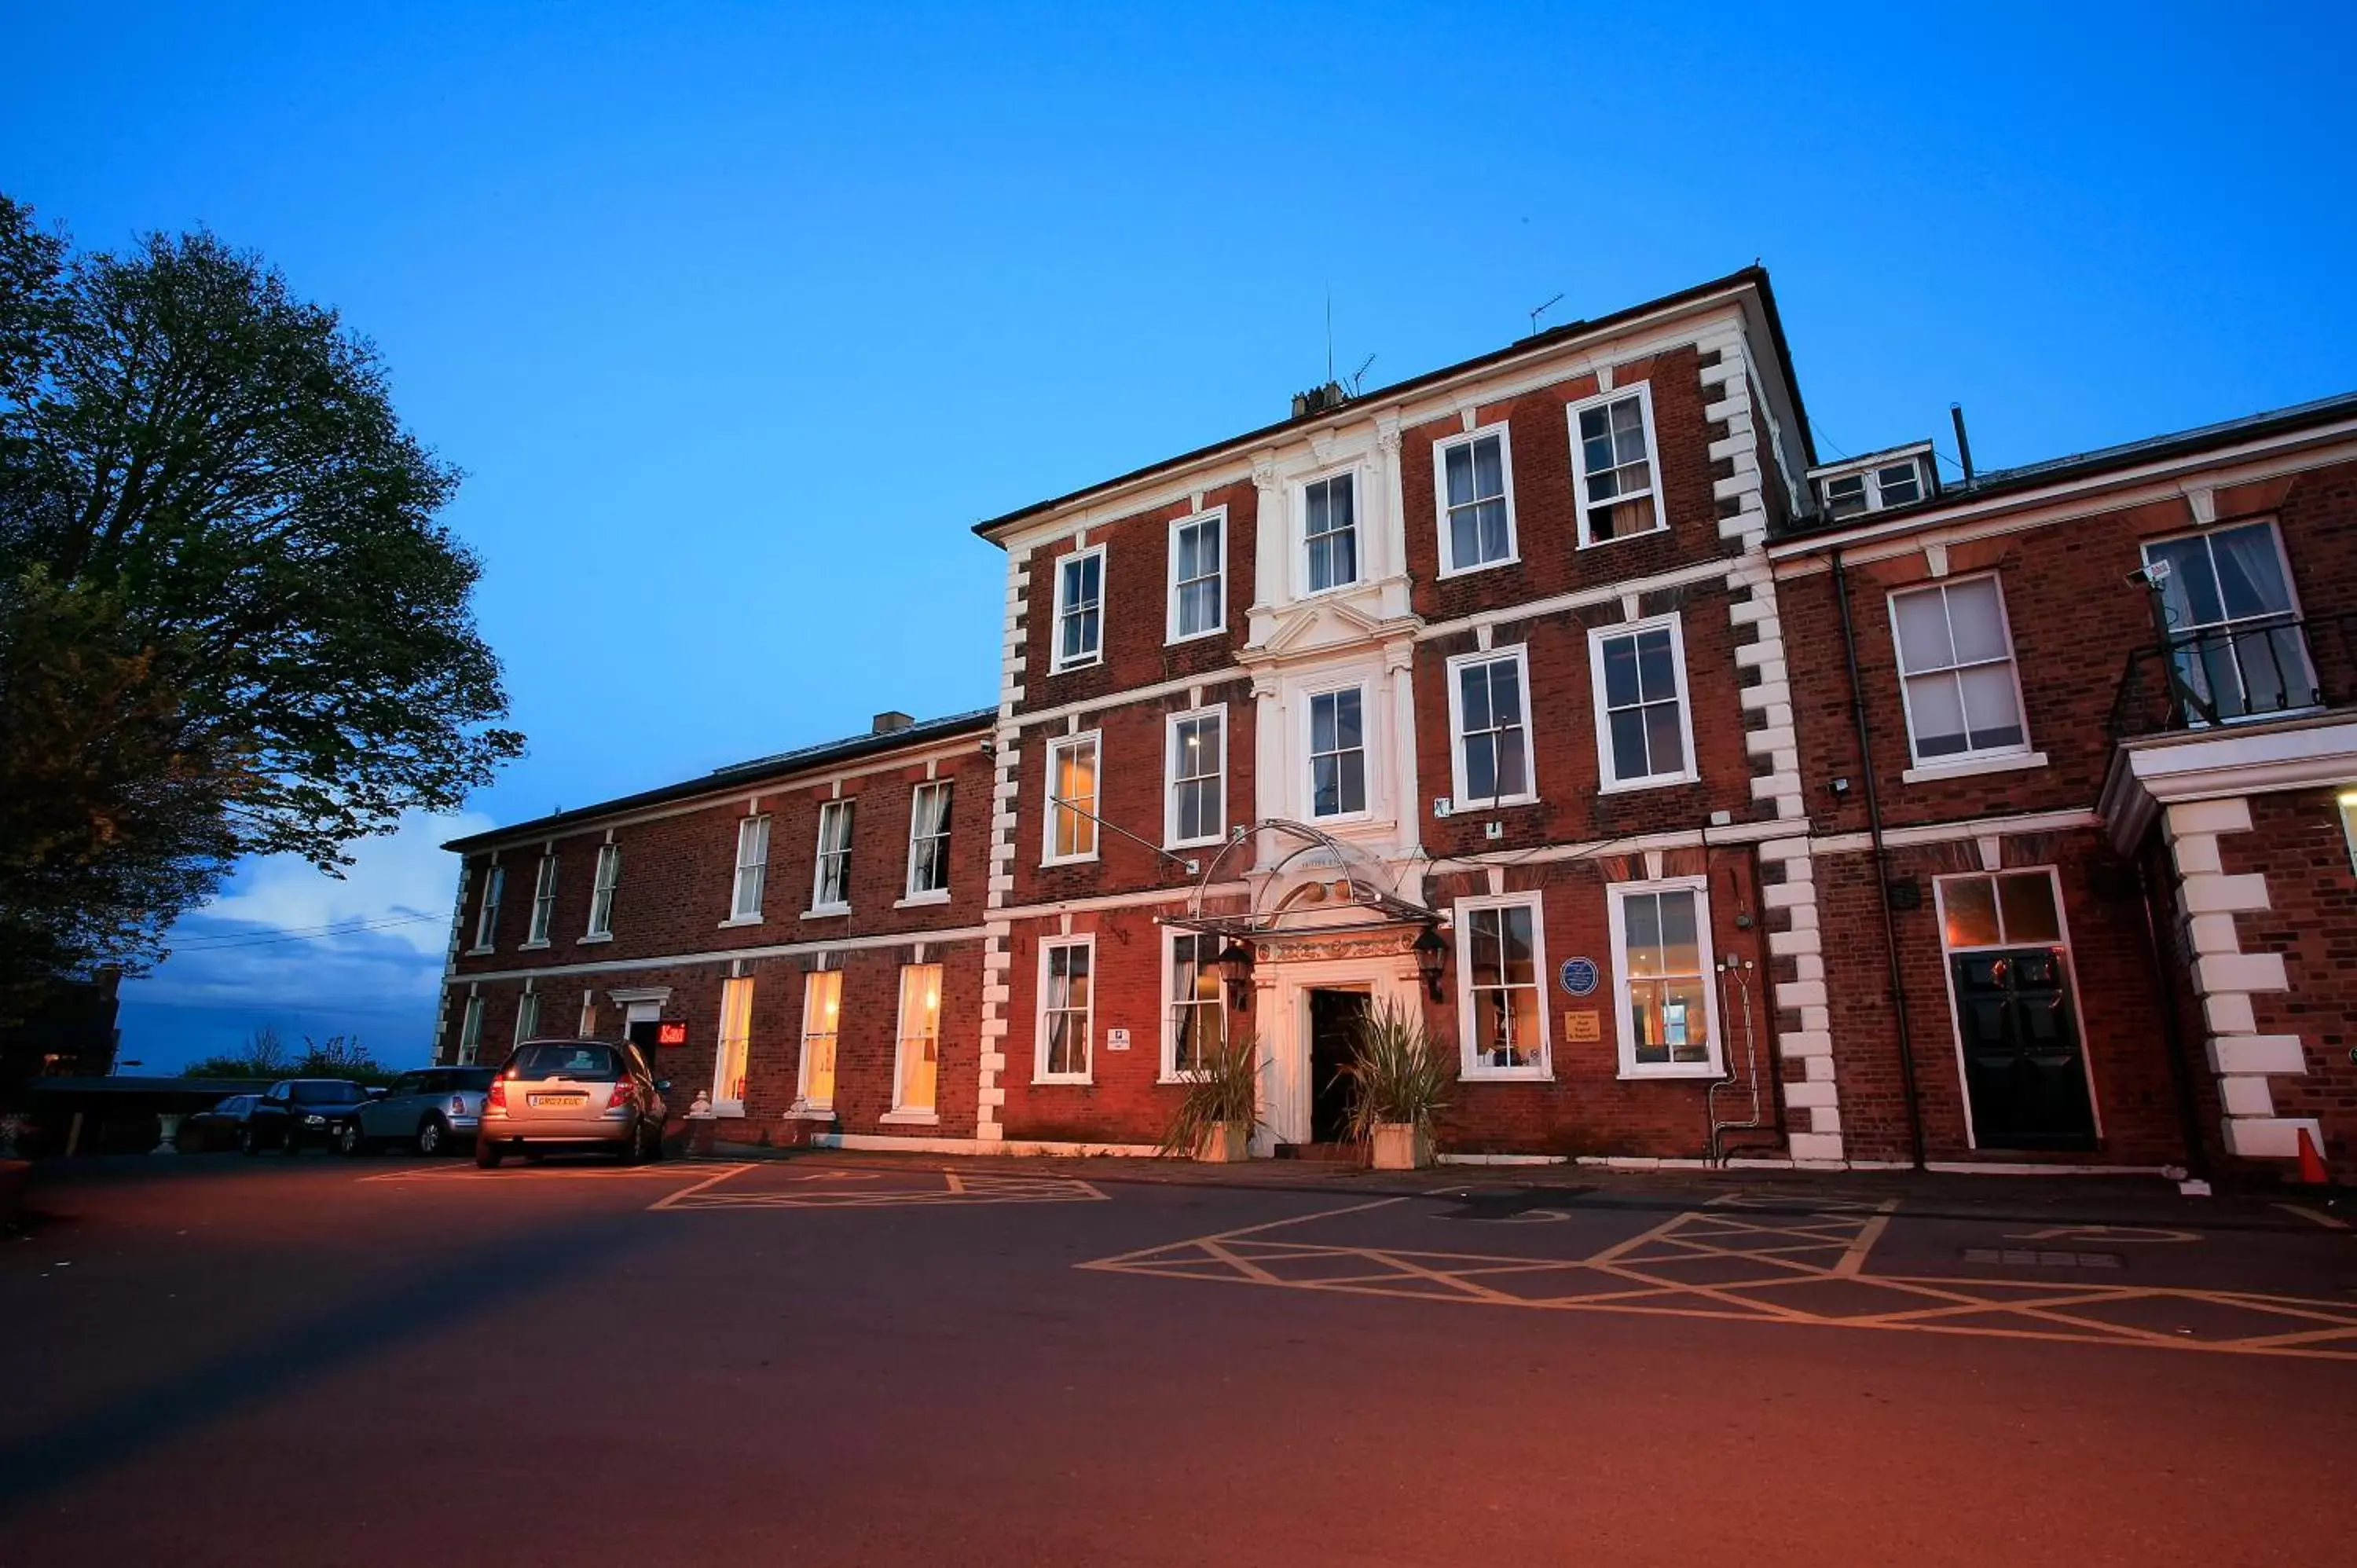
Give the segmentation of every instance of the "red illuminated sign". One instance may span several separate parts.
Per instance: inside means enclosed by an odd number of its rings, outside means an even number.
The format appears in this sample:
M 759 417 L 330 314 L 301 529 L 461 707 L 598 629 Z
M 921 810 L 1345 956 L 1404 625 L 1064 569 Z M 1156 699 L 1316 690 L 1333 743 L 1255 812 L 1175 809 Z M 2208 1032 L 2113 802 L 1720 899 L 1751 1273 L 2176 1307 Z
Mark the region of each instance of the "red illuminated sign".
M 659 1022 L 657 1029 L 657 1046 L 662 1047 L 683 1047 L 687 1041 L 687 1026 L 685 1022 Z

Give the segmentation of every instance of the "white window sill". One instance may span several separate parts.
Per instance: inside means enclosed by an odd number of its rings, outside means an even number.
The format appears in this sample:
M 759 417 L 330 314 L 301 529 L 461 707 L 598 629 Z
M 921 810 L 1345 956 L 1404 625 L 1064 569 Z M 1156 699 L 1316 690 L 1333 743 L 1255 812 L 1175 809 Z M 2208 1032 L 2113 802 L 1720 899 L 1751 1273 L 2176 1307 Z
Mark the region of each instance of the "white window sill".
M 1534 793 L 1520 796 L 1492 800 L 1451 800 L 1449 816 L 1472 815 L 1486 811 L 1515 809 L 1541 804 L 1540 799 Z
M 1103 660 L 1102 654 L 1068 662 L 1050 662 L 1049 674 L 1061 674 L 1102 666 Z
M 587 945 L 610 942 L 613 939 L 610 932 L 587 934 L 576 940 L 577 945 Z
M 1710 1079 L 1721 1079 L 1726 1075 L 1721 1068 L 1708 1063 L 1666 1066 L 1622 1067 L 1617 1076 L 1622 1081 Z
M 802 912 L 799 918 L 802 919 L 829 918 L 847 916 L 853 911 L 849 904 L 835 904 L 813 908 Z
M 1353 811 L 1324 815 L 1309 814 L 1308 821 L 1314 825 L 1347 826 L 1367 822 L 1372 820 L 1372 811 L 1366 808 Z
M 922 906 L 944 904 L 950 901 L 952 895 L 948 888 L 909 894 L 895 902 L 892 908 L 899 909 Z
M 1544 1065 L 1522 1068 L 1469 1067 L 1460 1065 L 1460 1079 L 1469 1082 L 1494 1081 L 1512 1082 L 1553 1082 L 1551 1069 Z
M 1101 858 L 1097 853 L 1092 853 L 1088 854 L 1044 858 L 1039 864 L 1042 868 L 1067 865 L 1094 864 Z
M 2026 753 L 1929 764 L 1907 769 L 1902 774 L 1902 781 L 1909 784 L 2047 767 L 2050 758 L 2042 752 Z
M 1473 575 L 1485 572 L 1517 566 L 1522 564 L 1518 553 L 1497 560 L 1463 567 L 1452 566 L 1438 573 L 1436 580 L 1444 581 Z
M 1699 783 L 1698 772 L 1691 770 L 1674 775 L 1657 776 L 1633 780 L 1599 782 L 1598 794 L 1620 793 Z
M 831 1104 L 814 1104 L 799 1101 L 781 1113 L 780 1120 L 817 1122 L 833 1122 L 836 1113 Z
M 1088 1074 L 1077 1075 L 1053 1075 L 1035 1074 L 1032 1083 L 1034 1087 L 1092 1087 L 1092 1076 Z
M 1354 579 L 1347 582 L 1339 583 L 1318 588 L 1306 588 L 1296 596 L 1294 602 L 1297 604 L 1310 602 L 1359 589 L 1368 585 L 1365 580 Z
M 543 939 L 528 940 L 519 945 L 518 951 L 523 951 L 544 950 L 551 945 L 547 939 Z
M 490 946 L 476 946 L 466 950 L 464 956 L 483 956 L 490 955 L 495 952 L 495 948 Z
M 745 1106 L 743 1101 L 712 1101 L 710 1108 L 713 1119 L 741 1119 L 745 1114 Z
M 1217 835 L 1191 840 L 1168 840 L 1163 846 L 1166 852 L 1176 853 L 1223 846 L 1227 841 L 1224 830 Z
M 936 1112 L 911 1110 L 894 1110 L 878 1117 L 879 1125 L 935 1126 L 940 1125 L 940 1117 Z
M 1649 538 L 1669 531 L 1666 522 L 1660 520 L 1658 506 L 1656 511 L 1657 521 L 1654 528 L 1619 535 L 1604 540 L 1591 540 L 1586 537 L 1585 530 L 1581 530 L 1581 538 L 1576 548 L 1581 551 L 1606 548 L 1611 545 L 1638 539 Z
M 763 924 L 763 917 L 757 915 L 732 917 L 718 923 L 718 929 L 728 929 L 737 927 L 756 926 Z
M 1156 1082 L 1158 1086 L 1186 1086 L 1200 1080 L 1203 1075 L 1199 1073 L 1166 1073 L 1157 1076 Z
M 1174 646 L 1199 641 L 1223 635 L 1227 628 L 1222 625 L 1190 633 L 1168 635 L 1166 639 L 1166 646 Z

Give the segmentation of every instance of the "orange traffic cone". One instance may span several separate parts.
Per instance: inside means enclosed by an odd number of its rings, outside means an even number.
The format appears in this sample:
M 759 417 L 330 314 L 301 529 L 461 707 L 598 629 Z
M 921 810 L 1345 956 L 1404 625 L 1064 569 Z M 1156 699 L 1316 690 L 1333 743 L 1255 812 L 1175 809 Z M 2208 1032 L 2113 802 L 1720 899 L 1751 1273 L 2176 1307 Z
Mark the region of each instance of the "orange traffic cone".
M 2330 1176 L 2308 1129 L 2303 1126 L 2298 1130 L 2298 1181 L 2303 1185 L 2319 1186 L 2328 1184 Z

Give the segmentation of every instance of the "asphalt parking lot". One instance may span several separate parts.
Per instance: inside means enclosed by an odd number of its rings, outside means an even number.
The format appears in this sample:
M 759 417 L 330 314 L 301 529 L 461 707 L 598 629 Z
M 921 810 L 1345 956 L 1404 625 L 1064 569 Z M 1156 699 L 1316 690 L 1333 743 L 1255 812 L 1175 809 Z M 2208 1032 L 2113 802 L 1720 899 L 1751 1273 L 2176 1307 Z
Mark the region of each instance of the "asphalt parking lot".
M 1985 1211 L 1722 1183 L 1706 1196 L 1432 1177 L 1431 1190 L 1137 1183 L 1087 1169 L 843 1159 L 515 1166 L 317 1158 L 97 1162 L 45 1178 L 27 1234 L 0 1245 L 0 1368 L 13 1413 L 0 1443 L 0 1565 L 163 1562 L 1216 1563 L 2314 1563 L 2346 1561 L 2357 1511 L 2357 1236 L 2320 1211 L 2209 1225 Z

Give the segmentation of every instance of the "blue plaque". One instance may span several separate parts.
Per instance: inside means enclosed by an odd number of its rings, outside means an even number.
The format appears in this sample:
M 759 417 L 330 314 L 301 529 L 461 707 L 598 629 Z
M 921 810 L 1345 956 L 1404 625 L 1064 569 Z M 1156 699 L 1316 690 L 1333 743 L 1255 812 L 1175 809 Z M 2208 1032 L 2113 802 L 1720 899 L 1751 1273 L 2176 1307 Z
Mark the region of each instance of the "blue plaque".
M 1585 957 L 1575 957 L 1563 961 L 1559 972 L 1560 983 L 1566 993 L 1577 997 L 1584 997 L 1594 993 L 1598 984 L 1599 972 L 1594 960 Z

